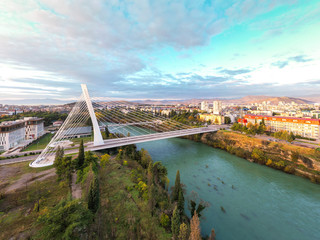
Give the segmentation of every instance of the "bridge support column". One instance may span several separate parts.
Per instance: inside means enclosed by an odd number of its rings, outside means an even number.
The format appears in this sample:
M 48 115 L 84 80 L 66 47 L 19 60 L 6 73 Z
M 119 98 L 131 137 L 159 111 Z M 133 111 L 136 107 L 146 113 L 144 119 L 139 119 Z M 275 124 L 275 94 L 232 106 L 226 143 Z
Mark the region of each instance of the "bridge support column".
M 100 145 L 104 144 L 104 143 L 99 126 L 96 118 L 95 114 L 90 97 L 88 91 L 86 84 L 81 84 L 82 89 L 84 97 L 85 100 L 87 105 L 90 116 L 92 122 L 94 134 L 94 146 Z

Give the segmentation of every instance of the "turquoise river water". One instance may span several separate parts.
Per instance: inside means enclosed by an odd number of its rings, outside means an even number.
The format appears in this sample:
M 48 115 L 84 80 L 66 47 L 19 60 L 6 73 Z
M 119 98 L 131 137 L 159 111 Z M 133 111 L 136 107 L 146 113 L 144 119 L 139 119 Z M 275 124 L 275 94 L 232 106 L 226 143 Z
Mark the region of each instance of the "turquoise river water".
M 200 198 L 209 203 L 210 207 L 204 210 L 201 220 L 202 235 L 209 235 L 212 227 L 216 230 L 217 240 L 320 240 L 320 186 L 312 183 L 306 179 L 288 174 L 244 160 L 221 150 L 212 148 L 204 144 L 176 138 L 137 144 L 138 148 L 143 148 L 149 151 L 154 161 L 160 161 L 167 167 L 170 185 L 174 185 L 176 171 L 180 169 L 181 180 L 186 187 L 185 199 L 193 191 L 197 192 Z M 186 213 L 190 214 L 186 203 Z M 221 205 L 225 209 L 225 213 L 221 209 Z

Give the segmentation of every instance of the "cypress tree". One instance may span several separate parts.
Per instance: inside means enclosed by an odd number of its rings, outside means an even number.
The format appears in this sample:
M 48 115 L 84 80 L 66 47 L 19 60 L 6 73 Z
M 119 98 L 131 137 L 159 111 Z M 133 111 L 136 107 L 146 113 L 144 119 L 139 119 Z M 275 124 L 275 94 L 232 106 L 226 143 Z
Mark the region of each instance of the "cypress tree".
M 85 158 L 84 149 L 84 144 L 82 139 L 80 143 L 78 158 L 77 157 L 77 161 L 76 168 L 78 169 L 82 169 L 84 162 Z
M 54 165 L 56 169 L 56 173 L 58 176 L 58 181 L 60 181 L 62 177 L 64 169 L 63 163 L 64 151 L 62 147 L 58 146 L 55 157 Z
M 94 177 L 94 178 L 91 183 L 90 186 L 88 198 L 88 209 L 92 211 L 94 214 L 98 210 L 100 201 L 99 184 L 97 177 Z
M 105 131 L 106 139 L 108 139 L 110 134 L 110 133 L 107 126 L 106 128 L 105 126 Z
M 190 233 L 189 240 L 202 240 L 200 228 L 200 222 L 196 211 L 195 211 L 193 216 L 190 222 Z
M 176 174 L 175 184 L 172 194 L 172 199 L 173 203 L 174 201 L 178 201 L 180 189 L 181 189 L 180 176 L 179 169 Z
M 178 200 L 178 205 L 177 205 L 180 212 L 180 215 L 183 215 L 184 211 L 184 202 L 185 204 L 184 199 L 183 192 L 181 188 L 180 188 Z
M 180 222 L 180 214 L 178 209 L 176 205 L 175 208 L 173 212 L 173 215 L 171 221 L 171 228 L 174 240 L 175 238 L 176 240 L 179 234 Z

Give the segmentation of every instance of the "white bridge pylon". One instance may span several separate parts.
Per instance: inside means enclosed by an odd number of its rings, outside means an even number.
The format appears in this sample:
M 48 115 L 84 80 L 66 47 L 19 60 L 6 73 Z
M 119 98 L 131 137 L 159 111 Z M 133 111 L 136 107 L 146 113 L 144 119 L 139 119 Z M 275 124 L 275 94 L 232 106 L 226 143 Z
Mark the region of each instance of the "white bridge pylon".
M 29 164 L 32 167 L 41 167 L 53 165 L 56 151 L 59 146 L 64 148 L 66 154 L 77 153 L 79 141 L 75 141 L 76 138 L 85 137 L 87 142 L 85 146 L 86 150 L 98 150 L 117 147 L 132 144 L 169 138 L 177 137 L 201 133 L 217 131 L 220 126 L 196 127 L 184 124 L 162 116 L 152 107 L 125 101 L 117 101 L 107 98 L 90 98 L 86 84 L 81 84 L 82 94 L 71 110 L 63 124 L 55 134 L 47 146 L 35 160 Z M 109 136 L 104 133 L 105 140 L 100 132 L 108 128 Z
M 81 84 L 82 90 L 87 106 L 89 112 L 93 127 L 94 137 L 94 144 L 95 146 L 104 144 L 104 143 L 99 126 L 94 110 L 92 104 L 88 91 L 86 84 Z

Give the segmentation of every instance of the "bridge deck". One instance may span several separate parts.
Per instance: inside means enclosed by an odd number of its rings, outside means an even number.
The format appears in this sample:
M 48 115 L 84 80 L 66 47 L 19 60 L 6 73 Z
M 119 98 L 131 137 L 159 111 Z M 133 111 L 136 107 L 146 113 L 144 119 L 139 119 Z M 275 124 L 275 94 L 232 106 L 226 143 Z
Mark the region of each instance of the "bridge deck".
M 156 133 L 138 136 L 126 137 L 122 138 L 110 139 L 104 140 L 104 144 L 102 145 L 94 146 L 90 146 L 90 150 L 92 151 L 105 149 L 123 146 L 133 144 L 164 139 L 178 137 L 197 134 L 202 133 L 211 132 L 215 132 L 219 130 L 221 126 L 208 126 L 210 127 L 205 127 L 189 129 L 175 131 Z

